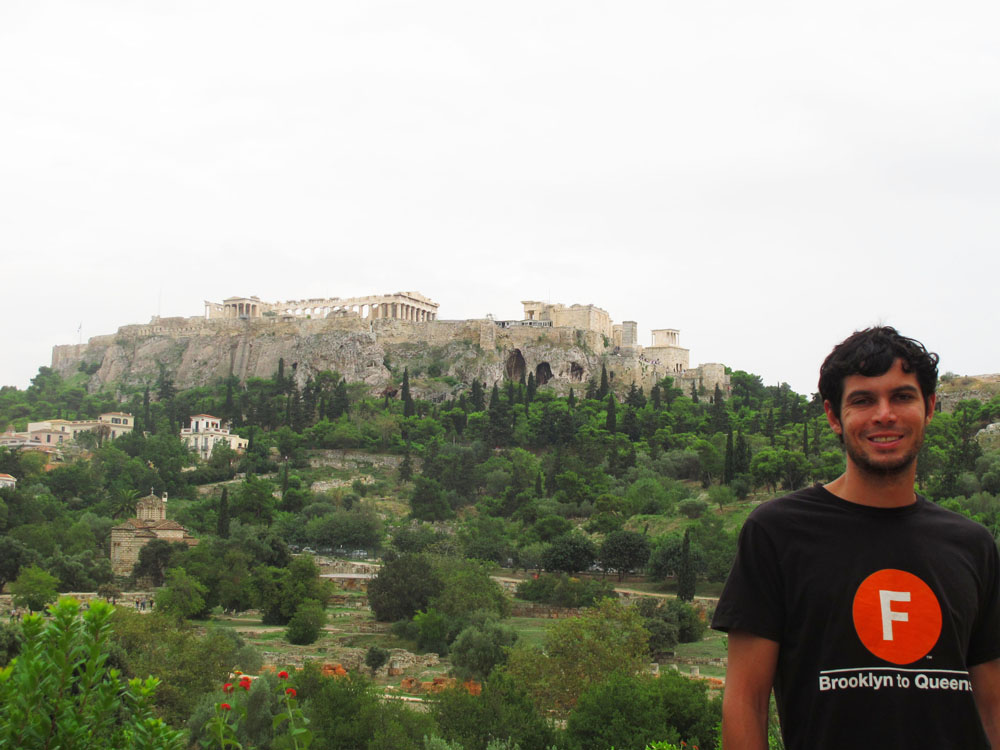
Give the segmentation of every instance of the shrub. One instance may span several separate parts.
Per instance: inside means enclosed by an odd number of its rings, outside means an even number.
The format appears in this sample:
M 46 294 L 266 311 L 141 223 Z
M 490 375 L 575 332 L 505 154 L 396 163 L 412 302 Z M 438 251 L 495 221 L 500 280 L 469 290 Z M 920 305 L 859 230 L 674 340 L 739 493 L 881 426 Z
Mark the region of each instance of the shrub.
M 289 642 L 298 645 L 309 645 L 316 641 L 327 619 L 323 606 L 317 601 L 313 599 L 305 599 L 299 605 L 290 621 L 286 632 L 286 636 Z

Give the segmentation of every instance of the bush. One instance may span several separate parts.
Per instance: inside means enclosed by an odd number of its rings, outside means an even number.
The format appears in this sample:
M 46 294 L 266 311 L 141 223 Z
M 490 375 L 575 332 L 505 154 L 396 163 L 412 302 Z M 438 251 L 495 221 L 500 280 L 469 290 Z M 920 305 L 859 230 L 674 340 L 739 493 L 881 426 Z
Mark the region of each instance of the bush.
M 681 514 L 691 519 L 696 519 L 702 516 L 709 506 L 705 501 L 696 499 L 686 499 L 677 504 L 678 509 Z
M 286 632 L 286 636 L 289 642 L 298 645 L 309 645 L 316 641 L 327 619 L 323 606 L 317 601 L 313 599 L 305 599 L 299 605 L 290 621 Z
M 612 583 L 604 580 L 592 579 L 583 580 L 562 574 L 543 574 L 536 578 L 522 581 L 516 589 L 516 595 L 524 600 L 562 607 L 585 607 L 590 606 L 599 599 L 616 597 Z

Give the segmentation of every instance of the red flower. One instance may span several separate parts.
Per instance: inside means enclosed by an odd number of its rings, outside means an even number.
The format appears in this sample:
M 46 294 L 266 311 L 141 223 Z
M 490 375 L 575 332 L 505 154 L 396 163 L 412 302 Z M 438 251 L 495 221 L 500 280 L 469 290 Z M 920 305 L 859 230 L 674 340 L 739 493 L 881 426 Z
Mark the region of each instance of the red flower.
M 223 689 L 224 693 L 232 693 L 234 689 L 233 684 L 229 682 L 228 682 L 226 683 L 225 683 L 222 689 Z
M 239 684 L 243 689 L 248 691 L 251 685 L 251 681 L 249 677 L 244 676 L 240 680 Z
M 226 703 L 222 703 L 221 702 L 220 707 L 222 710 L 227 711 L 231 710 L 231 708 L 230 704 Z
M 281 679 L 288 679 L 289 675 L 287 671 L 282 671 L 278 673 L 278 677 Z
M 297 694 L 296 690 L 290 687 L 285 690 L 285 694 L 295 697 Z

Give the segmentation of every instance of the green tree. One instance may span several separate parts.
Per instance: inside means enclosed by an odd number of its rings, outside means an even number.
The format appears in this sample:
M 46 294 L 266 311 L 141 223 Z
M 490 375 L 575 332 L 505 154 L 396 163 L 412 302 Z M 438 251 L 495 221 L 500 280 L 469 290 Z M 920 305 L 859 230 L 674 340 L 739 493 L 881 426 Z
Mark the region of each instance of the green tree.
M 425 555 L 405 554 L 394 560 L 387 561 L 369 583 L 368 594 L 369 604 L 377 620 L 384 622 L 393 622 L 411 618 L 419 609 L 426 609 L 431 598 L 443 590 L 443 584 Z
M 286 636 L 290 643 L 298 645 L 308 645 L 314 643 L 319 636 L 327 620 L 326 612 L 322 604 L 314 599 L 303 599 L 298 605 L 288 624 Z
M 228 488 L 224 487 L 219 501 L 216 532 L 219 537 L 225 539 L 229 537 L 230 517 L 228 495 Z
M 707 685 L 667 670 L 657 678 L 614 673 L 606 680 L 587 689 L 580 697 L 578 704 L 567 721 L 566 735 L 572 748 L 643 748 L 652 742 L 664 740 L 679 744 L 683 739 L 687 747 L 715 748 L 716 726 L 720 719 L 720 701 L 709 699 Z
M 409 417 L 414 416 L 416 412 L 415 405 L 411 396 L 408 371 L 408 368 L 404 368 L 401 391 L 401 399 L 403 403 L 403 413 L 404 417 Z
M 174 555 L 180 553 L 185 545 L 174 543 L 164 539 L 153 539 L 139 549 L 138 559 L 133 568 L 132 579 L 149 578 L 155 588 L 162 585 Z
M 609 393 L 610 388 L 608 375 L 606 367 L 603 363 L 602 366 L 600 384 L 595 394 L 596 399 L 603 400 Z
M 443 736 L 459 744 L 451 746 L 468 750 L 547 750 L 556 746 L 556 733 L 549 722 L 538 712 L 522 686 L 498 669 L 483 686 L 481 695 L 473 696 L 460 689 L 448 690 L 434 697 L 430 703 L 430 710 Z
M 30 565 L 21 569 L 17 579 L 10 584 L 10 590 L 13 597 L 13 602 L 16 607 L 26 607 L 33 612 L 42 610 L 49 604 L 58 598 L 58 579 L 36 565 Z
M 696 584 L 696 575 L 690 548 L 690 530 L 685 530 L 677 573 L 677 585 L 678 591 L 677 595 L 680 600 L 690 602 L 694 599 Z
M 245 480 L 237 487 L 230 505 L 230 513 L 242 523 L 247 524 L 255 524 L 267 526 L 272 522 L 277 503 L 274 493 L 274 487 L 268 480 L 262 479 L 253 474 L 248 474 Z
M 505 664 L 508 651 L 517 640 L 519 634 L 512 628 L 501 624 L 491 619 L 487 619 L 480 624 L 471 624 L 461 631 L 450 648 L 450 658 L 457 674 L 461 679 L 485 680 L 497 665 Z
M 613 394 L 609 394 L 607 401 L 606 410 L 605 429 L 609 432 L 613 433 L 617 430 L 616 407 L 616 401 Z
M 387 663 L 390 655 L 389 651 L 376 645 L 371 645 L 368 649 L 365 655 L 364 663 L 371 671 L 372 677 L 374 678 L 378 670 Z
M 600 548 L 598 558 L 605 570 L 616 572 L 620 582 L 629 573 L 641 568 L 646 564 L 650 554 L 650 545 L 646 536 L 640 533 L 626 530 L 618 530 L 607 535 Z
M 558 715 L 566 715 L 576 704 L 578 698 L 587 688 L 602 681 L 610 672 L 619 671 L 631 675 L 637 674 L 646 662 L 648 632 L 641 626 L 642 618 L 634 607 L 623 605 L 615 600 L 605 599 L 578 617 L 559 620 L 547 630 L 541 649 L 519 643 L 511 650 L 506 669 L 512 677 L 523 685 L 540 711 L 552 710 Z
M 597 548 L 589 538 L 577 533 L 570 533 L 562 536 L 553 541 L 543 552 L 541 562 L 543 569 L 555 572 L 573 573 L 588 569 L 594 562 L 597 556 Z
M 193 577 L 188 574 L 181 566 L 167 572 L 165 586 L 157 592 L 155 601 L 158 610 L 165 613 L 181 619 L 196 618 L 206 618 L 209 614 L 206 605 L 205 597 L 208 592 L 206 587 Z

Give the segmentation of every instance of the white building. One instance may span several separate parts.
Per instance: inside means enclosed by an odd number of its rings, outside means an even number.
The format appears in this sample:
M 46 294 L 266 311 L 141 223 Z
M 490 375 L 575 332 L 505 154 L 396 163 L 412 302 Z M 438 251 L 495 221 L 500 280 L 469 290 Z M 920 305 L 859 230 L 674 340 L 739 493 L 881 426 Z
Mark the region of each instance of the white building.
M 202 459 L 209 458 L 215 445 L 220 442 L 224 442 L 235 451 L 243 452 L 248 444 L 248 440 L 237 435 L 231 434 L 229 428 L 223 428 L 221 419 L 212 415 L 198 414 L 190 417 L 190 426 L 181 430 L 180 437 L 191 450 L 197 452 Z
M 11 475 L 6 473 L 0 473 L 0 488 L 8 487 L 12 488 L 16 486 L 17 479 Z

